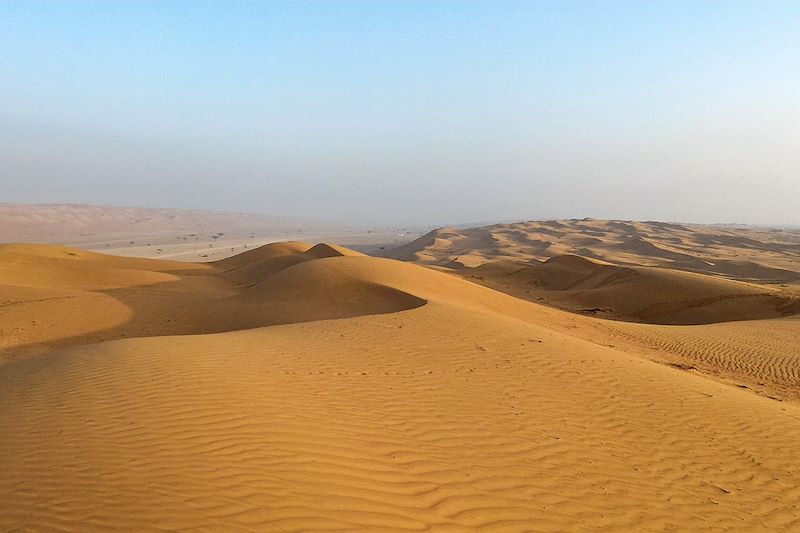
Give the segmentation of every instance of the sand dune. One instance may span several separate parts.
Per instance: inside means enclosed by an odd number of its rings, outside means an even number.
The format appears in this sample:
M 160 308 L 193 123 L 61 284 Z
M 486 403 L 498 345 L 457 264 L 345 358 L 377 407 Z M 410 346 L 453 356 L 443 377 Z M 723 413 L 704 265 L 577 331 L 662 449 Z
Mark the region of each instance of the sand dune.
M 736 363 L 729 372 L 762 373 L 789 384 L 798 374 L 779 352 L 794 347 L 796 318 L 777 319 L 784 329 L 772 338 L 775 357 L 758 362 L 758 352 L 735 352 L 712 340 L 715 328 L 729 337 L 731 347 L 745 347 L 756 321 L 696 326 L 664 326 L 601 320 L 518 299 L 445 272 L 393 260 L 368 257 L 333 246 L 290 243 L 267 246 L 220 262 L 197 264 L 115 258 L 57 247 L 13 247 L 0 250 L 3 327 L 16 320 L 20 339 L 5 348 L 10 359 L 0 369 L 0 528 L 68 531 L 184 529 L 266 531 L 332 530 L 541 531 L 588 530 L 790 530 L 800 528 L 800 463 L 795 452 L 800 432 L 800 409 L 796 403 L 772 401 L 683 365 L 682 369 L 648 360 L 664 350 L 682 351 L 689 361 L 698 349 Z M 553 266 L 582 282 L 585 270 L 605 272 L 606 265 L 568 256 L 544 265 L 537 279 L 554 290 L 570 290 L 564 274 L 547 277 Z M 25 321 L 50 313 L 63 330 L 58 334 Z M 105 309 L 92 319 L 54 306 L 86 299 L 77 309 Z M 744 290 L 735 282 L 704 288 L 710 294 Z M 654 271 L 653 287 L 671 274 Z M 679 280 L 694 291 L 693 277 Z
M 613 321 L 553 320 L 547 323 L 560 331 L 730 383 L 746 386 L 762 395 L 786 399 L 800 398 L 798 363 L 800 352 L 800 323 L 792 318 L 800 314 L 800 234 L 797 230 L 584 219 L 503 224 L 474 228 L 442 228 L 387 252 L 388 256 L 435 267 L 516 297 L 584 315 Z M 640 326 L 619 321 L 667 325 L 694 325 L 688 329 Z
M 1 319 L 0 358 L 43 352 L 54 348 L 120 338 L 222 332 L 276 324 L 396 311 L 420 305 L 416 299 L 333 268 L 300 265 L 306 261 L 361 254 L 329 245 L 310 246 L 302 243 L 277 243 L 229 260 L 200 264 L 108 256 L 69 248 L 40 245 L 0 245 L 0 285 Z
M 471 228 L 444 228 L 435 230 L 413 242 L 388 250 L 386 256 L 398 259 L 456 268 L 473 267 L 500 260 L 513 261 L 546 260 L 555 256 L 571 254 L 627 266 L 655 266 L 722 276 L 742 281 L 800 286 L 800 230 L 742 227 L 686 225 L 651 222 L 612 221 L 588 219 L 574 220 L 536 221 Z
M 782 317 L 800 313 L 800 293 L 718 277 L 655 267 L 641 267 L 621 266 L 571 255 L 555 256 L 542 263 L 491 262 L 461 272 L 468 278 L 518 297 L 550 304 L 563 309 L 607 318 L 661 324 L 697 324 Z
M 696 373 L 701 373 L 742 388 L 747 388 L 761 395 L 776 399 L 800 401 L 800 315 L 787 318 L 767 320 L 757 320 L 666 328 L 641 324 L 624 324 L 605 322 L 594 333 L 593 339 L 596 343 L 605 338 L 616 347 L 641 355 L 648 355 L 655 360 Z

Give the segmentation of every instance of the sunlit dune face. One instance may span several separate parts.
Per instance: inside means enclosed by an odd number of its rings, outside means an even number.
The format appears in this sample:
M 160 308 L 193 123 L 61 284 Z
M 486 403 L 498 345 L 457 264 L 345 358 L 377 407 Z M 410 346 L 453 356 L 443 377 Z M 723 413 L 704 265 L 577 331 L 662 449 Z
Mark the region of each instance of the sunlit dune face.
M 0 248 L 0 296 L 6 303 L 3 308 L 3 334 L 0 346 L 8 357 L 39 352 L 57 347 L 122 338 L 166 335 L 215 333 L 278 324 L 398 311 L 422 305 L 424 301 L 401 291 L 352 276 L 335 266 L 337 258 L 360 258 L 362 254 L 331 245 L 312 246 L 301 243 L 279 243 L 215 263 L 197 264 L 107 256 L 80 250 L 42 245 L 9 245 Z
M 99 274 L 97 288 L 70 269 L 81 260 L 38 260 L 39 286 L 5 285 L 3 298 L 25 301 L 2 308 L 4 326 L 12 315 L 29 335 L 0 370 L 0 530 L 44 525 L 53 530 L 157 529 L 332 530 L 418 529 L 563 530 L 578 522 L 591 529 L 646 530 L 669 528 L 794 529 L 800 477 L 794 445 L 800 437 L 800 413 L 796 404 L 800 357 L 791 356 L 800 323 L 795 317 L 689 326 L 666 326 L 606 320 L 532 303 L 464 279 L 453 271 L 358 255 L 337 247 L 282 242 L 214 263 L 198 265 L 92 256 L 92 270 L 117 269 L 113 278 Z M 512 261 L 488 261 L 474 271 L 499 279 L 518 276 L 553 292 L 584 291 L 586 297 L 654 299 L 670 305 L 694 291 L 716 298 L 752 285 L 726 280 L 704 286 L 705 275 L 623 266 L 575 256 L 560 256 L 525 270 Z M 51 320 L 62 329 L 30 328 L 24 319 Z M 170 280 L 141 284 L 152 273 L 171 275 Z M 681 289 L 674 293 L 655 290 L 665 284 Z M 44 281 L 62 283 L 62 288 L 42 287 Z M 126 271 L 132 282 L 119 288 Z

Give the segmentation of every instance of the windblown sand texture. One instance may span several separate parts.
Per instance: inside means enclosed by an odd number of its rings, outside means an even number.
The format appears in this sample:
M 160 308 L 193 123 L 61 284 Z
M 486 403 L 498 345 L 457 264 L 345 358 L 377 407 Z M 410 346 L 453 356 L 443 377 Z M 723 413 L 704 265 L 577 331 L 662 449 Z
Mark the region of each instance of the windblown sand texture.
M 516 274 L 551 291 L 578 290 L 570 276 L 621 277 L 625 292 L 642 283 L 670 321 L 703 325 L 661 325 L 652 307 L 612 305 L 621 315 L 643 313 L 638 323 L 606 320 L 526 301 L 452 274 L 406 262 L 365 256 L 340 247 L 292 242 L 265 246 L 226 260 L 202 264 L 115 257 L 56 246 L 8 245 L 0 247 L 0 321 L 4 362 L 0 372 L 0 530 L 432 531 L 700 531 L 797 530 L 800 526 L 800 409 L 796 402 L 770 399 L 798 391 L 798 321 L 788 289 L 693 274 L 673 279 L 674 271 L 568 257 Z M 713 303 L 695 319 L 675 305 L 699 287 L 703 298 L 753 303 L 761 320 L 728 323 L 707 319 L 715 313 L 736 318 L 742 306 Z M 608 295 L 568 295 L 576 306 L 623 298 L 612 289 Z M 762 384 L 747 389 L 725 382 L 741 375 Z M 430 263 L 453 262 L 421 249 L 419 258 Z M 491 255 L 476 246 L 470 256 L 483 265 Z M 765 267 L 790 271 L 791 258 Z M 670 284 L 681 287 L 672 299 Z
M 389 256 L 434 267 L 519 298 L 584 315 L 611 320 L 580 321 L 576 316 L 568 326 L 556 319 L 549 324 L 576 336 L 753 390 L 758 394 L 783 399 L 800 399 L 800 230 L 585 219 L 534 221 L 464 229 L 442 228 L 388 252 Z

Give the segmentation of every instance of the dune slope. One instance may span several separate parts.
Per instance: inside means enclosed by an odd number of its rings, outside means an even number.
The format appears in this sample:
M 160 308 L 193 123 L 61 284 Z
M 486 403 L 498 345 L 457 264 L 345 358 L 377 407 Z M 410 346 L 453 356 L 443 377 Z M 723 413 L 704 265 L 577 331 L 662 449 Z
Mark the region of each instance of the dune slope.
M 790 530 L 800 527 L 800 462 L 795 451 L 800 432 L 800 408 L 770 399 L 579 337 L 604 322 L 524 301 L 456 277 L 412 264 L 348 254 L 309 254 L 310 246 L 287 245 L 289 249 L 266 250 L 202 270 L 144 269 L 176 276 L 211 296 L 235 290 L 238 304 L 248 300 L 280 307 L 295 323 L 209 334 L 198 323 L 193 334 L 126 339 L 69 346 L 0 365 L 0 530 L 179 530 L 183 529 L 265 531 L 339 530 L 534 531 L 595 530 Z M 307 256 L 282 269 L 268 263 L 297 254 Z M 335 310 L 319 321 L 319 308 Z M 667 327 L 616 323 L 626 327 Z M 149 293 L 156 284 L 135 288 Z
M 650 222 L 584 219 L 535 221 L 470 228 L 440 228 L 410 243 L 386 251 L 386 256 L 407 261 L 458 268 L 469 268 L 496 261 L 543 261 L 556 256 L 571 254 L 628 266 L 654 266 L 721 276 L 741 281 L 772 284 L 782 284 L 800 288 L 800 231 L 786 229 L 691 225 Z
M 620 266 L 572 255 L 555 256 L 542 263 L 522 263 L 503 261 L 486 263 L 474 268 L 462 269 L 458 272 L 469 279 L 518 297 L 549 304 L 567 310 L 613 319 L 660 324 L 698 324 L 783 317 L 800 313 L 800 294 L 767 286 L 731 280 L 721 277 L 656 267 Z
M 54 348 L 120 338 L 230 331 L 267 325 L 396 311 L 420 305 L 421 301 L 407 294 L 365 282 L 344 272 L 316 274 L 317 267 L 301 266 L 306 261 L 320 261 L 339 256 L 361 254 L 336 247 L 289 242 L 272 244 L 232 258 L 214 263 L 190 263 L 110 256 L 62 247 L 42 245 L 0 245 L 0 359 L 45 352 Z

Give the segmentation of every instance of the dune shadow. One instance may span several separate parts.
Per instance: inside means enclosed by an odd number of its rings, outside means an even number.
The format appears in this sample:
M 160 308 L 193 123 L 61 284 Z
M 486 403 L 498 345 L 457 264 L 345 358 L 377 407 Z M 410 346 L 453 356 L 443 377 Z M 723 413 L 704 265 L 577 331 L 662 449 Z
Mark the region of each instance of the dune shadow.
M 324 278 L 311 281 L 284 276 L 289 286 L 282 285 L 279 281 L 267 287 L 258 279 L 246 285 L 225 277 L 223 270 L 189 269 L 161 272 L 175 276 L 176 280 L 132 287 L 85 291 L 85 300 L 75 295 L 76 316 L 68 317 L 75 325 L 74 334 L 38 338 L 16 344 L 0 350 L 0 360 L 43 353 L 56 349 L 127 338 L 179 335 L 212 334 L 278 325 L 391 313 L 413 309 L 425 305 L 427 301 L 391 287 L 362 280 L 344 280 L 332 278 L 329 285 Z M 99 327 L 88 320 L 81 320 L 79 311 L 88 305 L 107 305 L 111 320 L 116 313 L 123 321 L 111 327 Z M 97 303 L 97 294 L 111 298 Z M 122 304 L 124 313 L 113 303 Z

